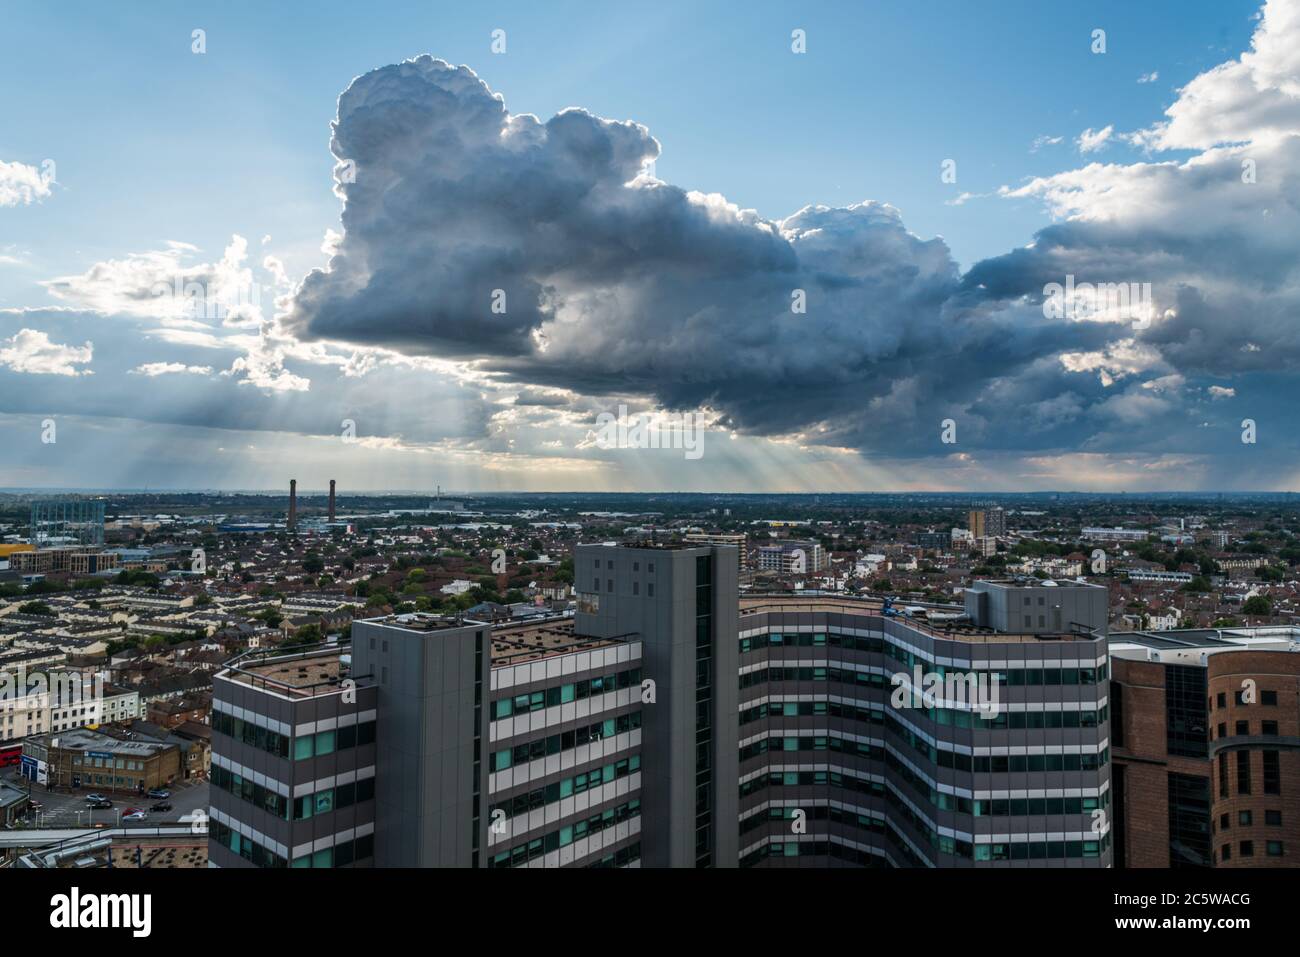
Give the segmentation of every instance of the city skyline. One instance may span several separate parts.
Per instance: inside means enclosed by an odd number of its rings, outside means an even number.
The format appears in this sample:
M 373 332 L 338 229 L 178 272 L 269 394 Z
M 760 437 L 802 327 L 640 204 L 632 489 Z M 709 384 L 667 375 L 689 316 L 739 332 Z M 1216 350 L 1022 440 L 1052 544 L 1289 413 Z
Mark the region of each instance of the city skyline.
M 670 4 L 647 17 L 573 7 L 572 23 L 518 6 L 488 15 L 401 7 L 363 19 L 274 15 L 267 30 L 244 4 L 201 15 L 141 4 L 116 21 L 58 27 L 74 54 L 65 74 L 31 88 L 0 137 L 0 488 L 279 490 L 289 475 L 335 477 L 344 493 L 449 488 L 470 492 L 781 492 L 1282 491 L 1297 485 L 1296 434 L 1279 410 L 1296 392 L 1296 153 L 1300 148 L 1300 2 L 1277 0 L 1130 11 L 1115 3 L 1078 11 L 1010 7 L 996 15 L 935 2 L 926 18 L 891 8 L 833 14 L 762 5 L 750 21 Z M 40 67 L 21 37 L 51 29 L 48 12 L 22 9 L 0 44 L 0 74 L 15 85 Z M 989 50 L 1006 47 L 999 71 L 980 71 Z M 876 38 L 869 66 L 853 39 Z M 121 107 L 118 129 L 93 113 Z

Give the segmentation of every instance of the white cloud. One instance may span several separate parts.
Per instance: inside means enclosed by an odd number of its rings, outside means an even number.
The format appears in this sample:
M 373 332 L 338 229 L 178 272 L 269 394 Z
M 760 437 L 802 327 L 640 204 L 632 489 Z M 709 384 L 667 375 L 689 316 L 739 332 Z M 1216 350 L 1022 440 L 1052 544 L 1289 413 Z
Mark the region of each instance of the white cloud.
M 1030 148 L 1030 153 L 1035 153 L 1045 146 L 1051 146 L 1060 144 L 1064 138 L 1063 136 L 1051 136 L 1043 134 L 1036 137 L 1032 142 Z
M 1158 71 L 1152 71 L 1152 72 L 1139 76 L 1137 81 L 1139 84 L 1143 84 L 1155 82 L 1159 77 Z
M 1090 128 L 1081 133 L 1076 141 L 1078 148 L 1081 153 L 1095 152 L 1103 148 L 1110 139 L 1115 130 L 1112 124 L 1095 131 Z
M 1300 5 L 1293 0 L 1270 0 L 1265 5 L 1248 52 L 1199 75 L 1179 90 L 1178 99 L 1165 111 L 1168 119 L 1134 135 L 1142 145 L 1155 149 L 1206 149 L 1225 144 L 1259 142 L 1281 135 L 1291 135 L 1300 125 Z
M 0 161 L 0 207 L 23 205 L 27 205 L 50 196 L 52 178 L 39 168 L 21 163 Z
M 155 362 L 141 365 L 129 370 L 129 374 L 137 374 L 152 378 L 161 375 L 183 373 L 205 375 L 210 375 L 213 370 L 208 366 L 198 366 L 175 362 Z
M 0 365 L 19 373 L 60 375 L 73 377 L 94 374 L 89 370 L 75 367 L 91 362 L 93 354 L 93 344 L 88 341 L 81 347 L 53 343 L 45 332 L 24 328 L 11 338 L 0 341 Z
M 1225 387 L 1214 385 L 1209 387 L 1207 391 L 1212 398 L 1217 399 L 1230 398 L 1236 396 L 1236 389 L 1229 387 Z

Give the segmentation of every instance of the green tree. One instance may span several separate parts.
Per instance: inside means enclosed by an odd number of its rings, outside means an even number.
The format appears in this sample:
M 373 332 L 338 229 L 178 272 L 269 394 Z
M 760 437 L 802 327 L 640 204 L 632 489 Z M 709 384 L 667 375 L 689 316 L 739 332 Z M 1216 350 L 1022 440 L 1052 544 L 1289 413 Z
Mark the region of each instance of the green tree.
M 1272 612 L 1272 608 L 1271 603 L 1267 597 L 1260 595 L 1256 595 L 1247 599 L 1242 606 L 1243 613 L 1248 615 L 1261 616 L 1269 616 Z

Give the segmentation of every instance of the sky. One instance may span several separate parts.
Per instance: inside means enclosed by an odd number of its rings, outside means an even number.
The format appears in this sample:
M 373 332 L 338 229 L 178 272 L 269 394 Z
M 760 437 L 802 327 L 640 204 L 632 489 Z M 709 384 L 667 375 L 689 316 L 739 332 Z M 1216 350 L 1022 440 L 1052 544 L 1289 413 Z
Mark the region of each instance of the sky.
M 1289 403 L 1299 396 L 1300 0 L 1064 4 L 901 2 L 867 4 L 321 3 L 7 4 L 0 19 L 0 83 L 11 92 L 0 114 L 0 487 L 278 489 L 294 476 L 304 489 L 355 489 L 792 491 L 1293 490 L 1300 465 Z

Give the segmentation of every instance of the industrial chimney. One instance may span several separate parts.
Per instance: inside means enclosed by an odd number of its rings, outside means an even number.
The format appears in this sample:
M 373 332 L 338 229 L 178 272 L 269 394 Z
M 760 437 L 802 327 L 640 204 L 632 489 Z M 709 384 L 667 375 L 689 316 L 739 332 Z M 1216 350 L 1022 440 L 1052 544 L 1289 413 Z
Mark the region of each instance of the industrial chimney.
M 291 532 L 296 530 L 296 522 L 297 518 L 296 507 L 296 479 L 291 479 L 290 485 L 289 504 L 287 527 Z
M 328 522 L 335 522 L 335 492 L 336 484 L 335 480 L 331 479 L 329 485 L 328 514 Z

